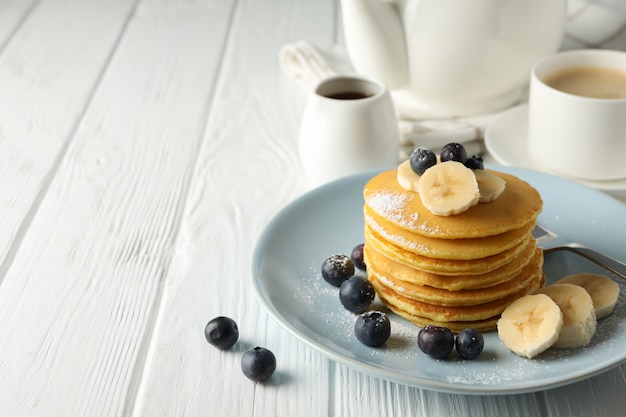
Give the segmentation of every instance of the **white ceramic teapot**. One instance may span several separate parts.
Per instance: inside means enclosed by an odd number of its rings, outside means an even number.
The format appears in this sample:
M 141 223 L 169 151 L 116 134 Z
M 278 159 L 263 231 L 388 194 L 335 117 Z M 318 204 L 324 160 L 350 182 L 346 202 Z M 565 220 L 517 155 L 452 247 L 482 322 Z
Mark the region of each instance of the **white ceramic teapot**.
M 395 94 L 398 89 L 418 112 L 433 116 L 461 116 L 491 112 L 507 107 L 518 100 L 529 80 L 530 69 L 537 60 L 559 49 L 564 30 L 566 11 L 566 0 L 341 0 L 345 40 L 350 59 L 356 71 L 381 79 Z

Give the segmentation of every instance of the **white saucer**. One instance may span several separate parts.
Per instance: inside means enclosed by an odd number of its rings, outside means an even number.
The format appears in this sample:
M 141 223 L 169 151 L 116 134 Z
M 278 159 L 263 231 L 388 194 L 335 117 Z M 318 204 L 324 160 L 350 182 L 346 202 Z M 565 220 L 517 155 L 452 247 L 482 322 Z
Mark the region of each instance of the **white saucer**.
M 527 149 L 528 115 L 528 104 L 523 104 L 507 111 L 488 125 L 485 132 L 485 145 L 491 156 L 499 163 L 506 166 L 514 166 L 546 172 L 564 177 L 563 175 L 557 174 L 539 165 L 533 161 Z M 591 181 L 568 177 L 567 178 L 616 196 L 626 196 L 626 178 L 612 181 Z

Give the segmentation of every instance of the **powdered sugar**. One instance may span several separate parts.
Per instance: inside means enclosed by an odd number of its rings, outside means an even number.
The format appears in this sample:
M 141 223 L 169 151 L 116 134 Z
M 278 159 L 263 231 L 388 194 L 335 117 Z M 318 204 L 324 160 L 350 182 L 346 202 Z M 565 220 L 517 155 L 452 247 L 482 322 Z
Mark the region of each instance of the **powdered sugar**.
M 424 254 L 429 254 L 431 251 L 427 246 L 419 244 L 416 242 L 407 239 L 402 236 L 398 235 L 392 235 L 385 229 L 371 216 L 365 214 L 365 219 L 367 224 L 377 233 L 388 241 L 392 242 L 401 247 L 413 250 L 419 253 Z
M 405 206 L 410 199 L 415 198 L 403 193 L 388 191 L 380 191 L 367 198 L 366 203 L 376 212 L 380 215 L 398 224 L 408 227 L 417 227 L 419 217 L 417 213 L 406 214 Z
M 441 230 L 438 224 L 430 225 L 421 219 L 418 213 L 408 208 L 414 198 L 419 198 L 419 194 L 412 195 L 389 190 L 381 190 L 366 197 L 366 204 L 379 215 L 401 227 L 411 230 L 418 231 L 422 231 L 426 233 L 435 235 L 440 233 Z
M 386 286 L 393 289 L 394 290 L 399 293 L 404 293 L 406 292 L 406 288 L 400 285 L 397 285 L 393 282 L 387 277 L 383 275 L 377 274 L 377 279 Z

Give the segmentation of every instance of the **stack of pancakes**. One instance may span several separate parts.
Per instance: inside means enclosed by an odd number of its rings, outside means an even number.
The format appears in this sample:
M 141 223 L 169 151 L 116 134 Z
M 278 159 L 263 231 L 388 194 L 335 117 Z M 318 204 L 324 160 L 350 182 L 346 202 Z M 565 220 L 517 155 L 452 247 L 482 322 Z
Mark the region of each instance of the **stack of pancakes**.
M 404 189 L 397 183 L 395 169 L 375 176 L 364 187 L 365 248 L 364 253 L 369 278 L 382 301 L 393 311 L 420 326 L 435 324 L 459 331 L 467 327 L 483 330 L 494 329 L 501 312 L 516 299 L 546 284 L 542 270 L 543 254 L 531 234 L 542 207 L 542 201 L 538 192 L 529 184 L 514 176 L 492 171 L 506 181 L 506 189 L 495 201 L 479 204 L 462 213 L 450 216 L 436 216 L 424 207 L 418 193 Z

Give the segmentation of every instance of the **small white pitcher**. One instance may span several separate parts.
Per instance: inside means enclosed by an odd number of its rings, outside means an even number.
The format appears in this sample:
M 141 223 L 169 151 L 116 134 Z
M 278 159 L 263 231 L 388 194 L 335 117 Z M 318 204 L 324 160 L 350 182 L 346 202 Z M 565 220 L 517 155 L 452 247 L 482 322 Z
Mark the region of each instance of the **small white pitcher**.
M 371 170 L 395 167 L 398 163 L 399 147 L 399 131 L 394 106 L 388 90 L 383 83 L 375 79 L 358 76 L 334 76 L 321 81 L 309 97 L 304 112 L 299 135 L 299 150 L 304 169 L 314 183 L 324 183 L 345 176 Z

